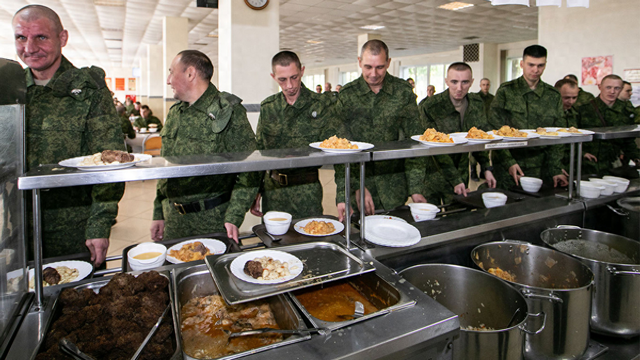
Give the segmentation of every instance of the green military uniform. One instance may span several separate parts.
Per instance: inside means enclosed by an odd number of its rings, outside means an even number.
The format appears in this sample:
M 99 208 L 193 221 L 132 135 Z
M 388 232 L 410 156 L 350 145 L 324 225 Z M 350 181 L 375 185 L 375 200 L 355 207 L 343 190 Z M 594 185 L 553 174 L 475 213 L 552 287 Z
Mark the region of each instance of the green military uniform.
M 133 139 L 136 137 L 136 133 L 132 125 L 130 120 L 125 116 L 120 116 L 122 132 L 124 135 L 131 139 Z
M 332 95 L 318 94 L 309 90 L 302 84 L 298 98 L 292 106 L 288 104 L 282 92 L 271 96 L 264 100 L 261 104 L 256 136 L 259 149 L 280 149 L 306 147 L 311 143 L 324 140 L 334 135 L 344 138 L 344 126 L 335 116 L 331 102 Z M 263 212 L 274 210 L 288 212 L 295 218 L 300 218 L 319 215 L 323 214 L 322 200 L 323 194 L 322 186 L 318 179 L 318 167 L 274 170 L 265 174 L 262 202 Z M 287 176 L 277 176 L 278 172 Z
M 487 131 L 489 130 L 484 111 L 484 104 L 480 96 L 472 93 L 467 94 L 467 107 L 461 121 L 461 115 L 454 106 L 450 98 L 449 88 L 443 92 L 422 100 L 419 105 L 420 114 L 427 128 L 433 128 L 442 133 L 466 132 L 473 127 Z M 462 154 L 443 155 L 426 158 L 426 168 L 424 189 L 423 193 L 429 202 L 436 203 L 442 201 L 446 203 L 450 202 L 454 196 L 453 188 L 460 183 L 469 184 L 469 157 L 467 152 Z M 490 164 L 487 152 L 479 152 L 474 154 L 484 169 Z
M 581 88 L 579 88 L 578 98 L 577 99 L 573 106 L 577 109 L 580 106 L 587 103 L 596 98 L 590 93 L 585 91 Z
M 161 131 L 163 127 L 162 122 L 156 117 L 152 115 L 147 119 L 145 119 L 145 118 L 141 116 L 136 119 L 133 124 L 134 127 L 141 128 L 148 128 L 149 123 L 150 124 L 156 124 L 157 126 L 158 131 Z
M 619 159 L 619 154 L 624 153 L 626 159 L 631 160 L 640 158 L 640 153 L 634 139 L 601 140 L 596 140 L 583 144 L 583 153 L 589 153 L 597 157 L 598 162 L 593 162 L 583 159 L 582 165 L 582 170 L 583 174 L 596 174 L 600 176 L 609 174 L 613 162 Z M 607 106 L 599 97 L 593 101 L 578 107 L 580 128 L 588 128 L 608 126 L 634 125 L 633 114 L 624 102 L 616 99 L 615 103 L 611 107 Z
M 339 94 L 336 109 L 338 116 L 344 121 L 351 140 L 373 143 L 378 143 L 401 140 L 424 132 L 425 128 L 420 119 L 415 95 L 409 83 L 387 73 L 384 79 L 382 89 L 376 94 L 369 87 L 362 76 L 343 86 Z M 405 203 L 409 194 L 421 193 L 424 177 L 423 161 L 419 159 L 408 159 L 404 161 L 384 161 L 368 163 L 366 167 L 365 186 L 370 191 L 376 209 L 392 209 Z M 336 165 L 337 201 L 344 202 L 344 167 Z M 354 191 L 359 188 L 359 172 L 356 168 L 351 187 Z
M 482 91 L 480 91 L 476 94 L 479 95 L 483 102 L 485 113 L 485 114 L 488 118 L 489 114 L 490 108 L 492 102 L 495 96 L 489 93 L 486 94 Z
M 523 76 L 516 79 L 502 84 L 498 90 L 492 103 L 490 116 L 488 120 L 491 127 L 498 130 L 501 126 L 506 125 L 519 129 L 535 129 L 539 127 L 549 127 L 558 126 L 562 123 L 563 111 L 560 93 L 553 87 L 540 80 L 535 90 L 530 89 Z M 537 177 L 549 182 L 554 176 L 562 173 L 562 166 L 563 146 L 548 146 L 546 147 L 513 149 L 493 152 L 494 173 L 499 187 L 509 188 L 516 185 L 513 179 L 508 173 L 508 168 L 517 163 L 526 176 Z
M 243 173 L 181 178 L 163 179 L 158 181 L 156 198 L 154 204 L 153 220 L 165 220 L 164 239 L 171 239 L 215 232 L 225 232 L 224 222 L 240 226 L 258 191 L 258 173 Z M 256 149 L 255 138 L 240 99 L 231 94 L 219 92 L 212 83 L 198 100 L 191 104 L 179 101 L 172 106 L 167 116 L 166 125 L 160 134 L 162 138 L 162 156 L 175 163 L 180 161 L 180 157 L 192 155 L 209 155 L 218 153 L 251 151 Z M 175 207 L 173 203 L 184 204 L 197 203 L 202 210 L 181 215 Z M 221 203 L 207 210 L 207 202 L 217 202 Z
M 125 106 L 125 111 L 127 115 L 131 115 L 133 111 L 135 108 L 133 102 L 132 104 L 126 105 Z
M 106 150 L 124 150 L 120 123 L 109 91 L 104 81 L 104 71 L 96 67 L 77 69 L 63 56 L 60 66 L 46 86 L 37 86 L 30 69 L 25 69 L 27 88 L 26 123 L 26 152 L 28 169 L 32 169 L 41 164 L 54 164 L 69 158 L 97 153 Z M 118 203 L 124 193 L 124 183 L 51 189 L 42 192 L 41 213 L 43 236 L 43 257 L 52 257 L 89 251 L 84 244 L 86 239 L 109 238 L 111 228 L 117 215 Z

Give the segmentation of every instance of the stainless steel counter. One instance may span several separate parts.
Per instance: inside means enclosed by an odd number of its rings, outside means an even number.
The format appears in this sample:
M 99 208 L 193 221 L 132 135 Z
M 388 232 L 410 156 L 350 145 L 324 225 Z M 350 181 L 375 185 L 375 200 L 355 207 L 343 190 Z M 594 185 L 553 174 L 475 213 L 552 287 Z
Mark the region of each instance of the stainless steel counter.
M 592 128 L 586 129 L 596 132 L 592 135 L 593 139 L 602 140 L 607 140 L 625 138 L 633 138 L 640 137 L 640 125 L 628 125 L 626 126 L 622 126 L 602 127 Z

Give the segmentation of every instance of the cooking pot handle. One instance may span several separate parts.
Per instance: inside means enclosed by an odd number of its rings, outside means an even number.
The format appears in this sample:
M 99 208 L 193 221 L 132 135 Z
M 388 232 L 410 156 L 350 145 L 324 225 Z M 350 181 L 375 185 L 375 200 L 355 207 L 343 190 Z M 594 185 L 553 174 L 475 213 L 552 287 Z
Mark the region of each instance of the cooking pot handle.
M 606 206 L 617 215 L 625 217 L 629 216 L 629 212 L 621 208 L 616 208 L 612 206 L 607 204 Z
M 525 328 L 526 323 L 518 327 L 523 331 L 527 333 L 527 334 L 534 335 L 541 333 L 545 328 L 546 324 L 546 313 L 542 312 L 535 314 L 528 313 L 527 316 L 530 317 L 536 317 L 543 316 L 542 326 L 536 331 L 534 332 L 529 330 Z
M 563 300 L 555 295 L 552 291 L 549 295 L 536 294 L 526 289 L 522 289 L 521 291 L 523 295 L 524 296 L 528 298 L 547 299 L 552 302 L 556 302 L 563 303 Z
M 619 271 L 614 267 L 608 266 L 607 269 L 612 275 L 640 275 L 640 271 L 635 270 L 635 269 L 632 271 Z
M 578 226 L 570 225 L 558 225 L 557 224 L 556 229 L 576 229 L 581 230 L 582 228 Z

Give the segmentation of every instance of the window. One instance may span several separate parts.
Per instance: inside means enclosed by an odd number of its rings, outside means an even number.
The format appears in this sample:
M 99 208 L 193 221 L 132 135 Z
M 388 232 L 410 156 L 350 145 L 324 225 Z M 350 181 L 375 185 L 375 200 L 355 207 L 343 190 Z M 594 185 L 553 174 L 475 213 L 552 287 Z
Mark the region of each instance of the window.
M 316 74 L 314 75 L 307 75 L 303 76 L 302 81 L 308 89 L 309 89 L 315 92 L 317 84 L 322 86 L 324 92 L 325 83 L 325 79 L 324 74 Z
M 522 57 L 519 57 L 515 58 L 507 58 L 506 71 L 506 81 L 509 81 L 517 78 L 521 76 L 522 76 L 523 72 L 521 66 L 520 68 L 520 63 L 522 59 Z
M 447 88 L 444 80 L 445 76 L 445 71 L 449 64 L 434 64 L 430 65 L 410 67 L 401 67 L 401 79 L 413 78 L 415 82 L 415 92 L 417 96 L 417 100 L 419 101 L 427 96 L 427 86 L 432 85 L 436 87 L 436 94 L 443 91 Z
M 359 76 L 357 71 L 352 71 L 354 72 L 340 72 L 339 77 L 339 83 L 340 85 L 344 85 L 352 81 L 357 79 Z

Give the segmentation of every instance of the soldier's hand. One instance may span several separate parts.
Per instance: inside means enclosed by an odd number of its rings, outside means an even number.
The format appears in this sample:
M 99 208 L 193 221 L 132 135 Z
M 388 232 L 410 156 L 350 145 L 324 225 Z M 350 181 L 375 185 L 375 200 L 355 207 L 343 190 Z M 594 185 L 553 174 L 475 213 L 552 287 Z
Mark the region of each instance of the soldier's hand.
M 491 171 L 487 170 L 484 175 L 485 175 L 485 179 L 487 184 L 489 188 L 496 188 L 497 184 L 497 182 Z
M 375 206 L 371 195 L 368 189 L 365 186 L 365 197 L 364 201 L 365 201 L 364 207 L 365 215 L 373 215 L 375 212 Z M 360 203 L 360 190 L 356 190 L 356 195 L 355 193 L 358 208 L 362 211 L 362 206 Z
M 261 195 L 262 194 L 258 193 L 255 200 L 250 209 L 250 213 L 255 216 L 261 217 L 264 215 L 263 214 L 260 210 L 261 206 L 260 205 Z
M 586 153 L 582 156 L 584 156 L 584 158 L 592 162 L 598 162 L 597 157 L 589 153 Z
M 153 220 L 151 226 L 150 231 L 152 240 L 157 241 L 155 242 L 160 241 L 163 239 L 164 231 L 164 220 Z
M 94 262 L 96 268 L 104 262 L 106 258 L 107 251 L 109 246 L 109 239 L 105 238 L 98 238 L 94 239 L 86 239 L 85 245 L 89 248 L 91 255 L 91 261 Z
M 454 193 L 458 194 L 459 195 L 463 195 L 465 198 L 467 195 L 468 190 L 466 187 L 464 183 L 460 183 L 454 187 Z
M 345 211 L 346 207 L 344 202 L 337 204 L 338 218 L 339 221 L 342 223 L 345 217 Z M 353 213 L 353 210 L 350 206 L 349 208 L 350 210 L 349 215 L 350 217 Z
M 513 178 L 517 186 L 518 184 L 519 186 L 519 178 L 522 176 L 524 176 L 524 174 L 519 165 L 517 164 L 513 164 L 508 170 L 509 175 Z
M 237 226 L 231 223 L 225 223 L 224 225 L 227 231 L 227 237 L 230 238 L 231 238 L 237 243 L 239 242 L 238 237 L 239 231 Z
M 568 186 L 569 183 L 567 178 L 564 174 L 560 174 L 553 177 L 554 185 L 554 187 L 558 187 L 559 184 L 562 187 Z
M 427 203 L 427 199 L 421 194 L 413 194 L 412 196 L 411 194 L 412 201 L 415 203 Z

